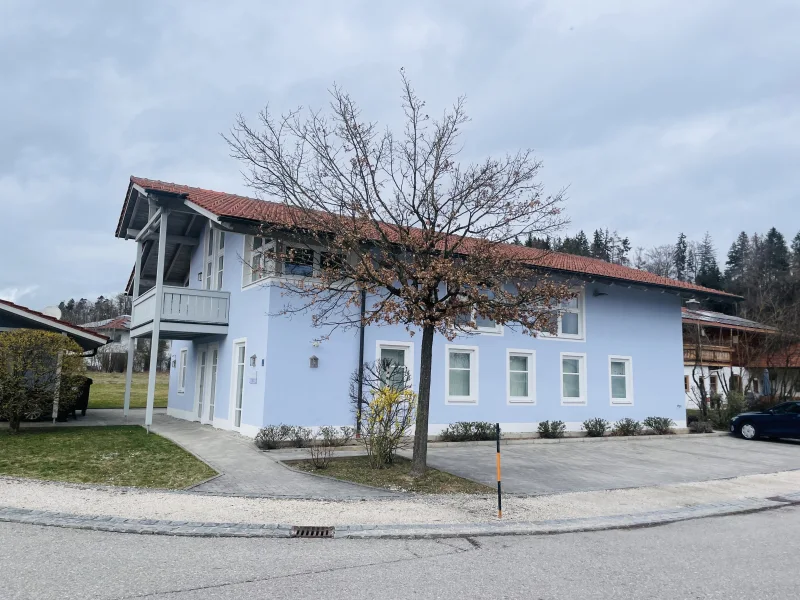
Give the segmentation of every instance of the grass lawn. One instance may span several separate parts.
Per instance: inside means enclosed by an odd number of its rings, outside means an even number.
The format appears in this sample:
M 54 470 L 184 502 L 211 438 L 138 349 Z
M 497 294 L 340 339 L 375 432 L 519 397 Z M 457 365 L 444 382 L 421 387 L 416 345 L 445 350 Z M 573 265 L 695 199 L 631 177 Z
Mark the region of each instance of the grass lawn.
M 167 439 L 152 433 L 148 435 L 143 427 L 135 426 L 83 427 L 48 429 L 25 429 L 23 424 L 22 432 L 15 434 L 6 429 L 0 429 L 0 474 L 4 475 L 69 482 L 176 489 L 182 489 L 217 474 L 210 467 Z
M 285 461 L 288 465 L 301 470 L 352 482 L 381 488 L 431 494 L 468 493 L 472 494 L 493 492 L 493 488 L 441 471 L 430 468 L 424 476 L 418 479 L 410 476 L 411 460 L 398 456 L 395 463 L 383 469 L 371 469 L 366 456 L 351 457 L 333 458 L 326 469 L 316 469 L 310 460 Z
M 125 388 L 125 373 L 106 373 L 90 372 L 86 374 L 94 381 L 90 389 L 89 408 L 123 408 Z M 133 373 L 131 392 L 131 407 L 145 407 L 146 403 L 148 379 L 148 372 Z M 156 385 L 154 407 L 167 407 L 169 374 L 158 372 L 156 376 Z

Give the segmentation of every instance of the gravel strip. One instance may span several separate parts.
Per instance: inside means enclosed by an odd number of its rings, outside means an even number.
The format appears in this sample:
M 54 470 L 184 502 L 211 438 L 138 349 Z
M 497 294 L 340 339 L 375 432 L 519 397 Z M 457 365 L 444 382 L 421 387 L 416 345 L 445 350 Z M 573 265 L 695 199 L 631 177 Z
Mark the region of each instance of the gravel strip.
M 94 488 L 85 486 L 0 478 L 0 506 L 81 515 L 196 522 L 279 523 L 318 525 L 463 524 L 495 521 L 495 496 L 430 496 L 412 495 L 399 499 L 338 501 L 232 497 L 134 489 Z M 706 482 L 620 490 L 584 492 L 533 497 L 504 497 L 504 522 L 525 522 L 630 514 L 792 494 L 800 490 L 800 471 L 789 471 Z

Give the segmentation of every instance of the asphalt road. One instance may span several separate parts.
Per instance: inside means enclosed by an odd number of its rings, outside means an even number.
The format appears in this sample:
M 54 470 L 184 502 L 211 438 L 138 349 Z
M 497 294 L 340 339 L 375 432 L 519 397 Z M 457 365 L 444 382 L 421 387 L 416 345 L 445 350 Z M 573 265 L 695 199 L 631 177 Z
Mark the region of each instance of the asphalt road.
M 0 599 L 146 598 L 178 600 L 219 598 L 325 600 L 360 598 L 525 599 L 577 598 L 693 598 L 797 598 L 800 582 L 797 558 L 800 554 L 800 506 L 759 513 L 678 523 L 655 528 L 535 537 L 405 541 L 393 540 L 256 540 L 177 538 L 105 533 L 0 523 Z

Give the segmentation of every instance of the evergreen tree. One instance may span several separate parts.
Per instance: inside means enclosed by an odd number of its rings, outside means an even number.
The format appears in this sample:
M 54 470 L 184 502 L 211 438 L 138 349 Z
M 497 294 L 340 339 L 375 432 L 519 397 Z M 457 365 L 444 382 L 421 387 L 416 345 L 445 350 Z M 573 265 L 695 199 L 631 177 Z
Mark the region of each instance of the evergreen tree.
M 793 275 L 796 280 L 800 280 L 800 231 L 794 238 L 791 247 L 792 257 L 791 270 Z
M 596 229 L 593 235 L 593 240 L 590 247 L 590 256 L 603 260 L 608 262 L 610 258 L 609 253 L 607 231 L 603 232 L 602 230 Z
M 788 274 L 789 270 L 790 258 L 789 251 L 784 236 L 773 226 L 768 232 L 764 240 L 763 249 L 764 271 L 764 276 L 770 281 L 774 282 L 784 280 Z
M 716 259 L 716 253 L 710 233 L 707 232 L 700 246 L 699 251 L 697 274 L 695 283 L 707 287 L 714 289 L 722 289 L 722 276 L 718 267 Z
M 583 230 L 580 230 L 578 234 L 574 237 L 579 250 L 578 254 L 582 256 L 590 256 L 590 245 L 587 237 Z M 800 247 L 800 233 L 798 233 L 798 237 L 796 238 L 798 242 L 798 247 Z M 800 259 L 800 251 L 797 254 L 799 261 Z
M 676 278 L 681 281 L 686 281 L 687 245 L 687 239 L 684 233 L 681 232 L 676 243 L 674 253 L 674 266 Z
M 750 256 L 750 241 L 746 233 L 743 230 L 732 244 L 727 256 L 725 273 L 726 289 L 734 293 L 740 293 L 744 290 Z

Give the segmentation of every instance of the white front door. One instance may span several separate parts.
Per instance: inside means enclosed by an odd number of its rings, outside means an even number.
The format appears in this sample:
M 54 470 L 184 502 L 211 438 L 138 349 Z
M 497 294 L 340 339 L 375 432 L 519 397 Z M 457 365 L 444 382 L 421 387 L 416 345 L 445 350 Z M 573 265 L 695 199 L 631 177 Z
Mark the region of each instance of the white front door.
M 243 397 L 245 378 L 246 344 L 245 340 L 234 341 L 233 348 L 231 399 L 231 412 L 232 428 L 238 431 L 241 427 L 242 421 Z
M 199 346 L 197 354 L 197 375 L 196 396 L 195 400 L 196 406 L 196 415 L 199 421 L 203 419 L 204 405 L 205 405 L 207 373 L 208 353 L 208 346 Z
M 208 395 L 207 406 L 207 414 L 204 421 L 211 423 L 214 419 L 216 395 L 216 391 L 219 351 L 218 344 L 212 344 L 208 346 L 209 376 L 209 381 L 207 395 Z

